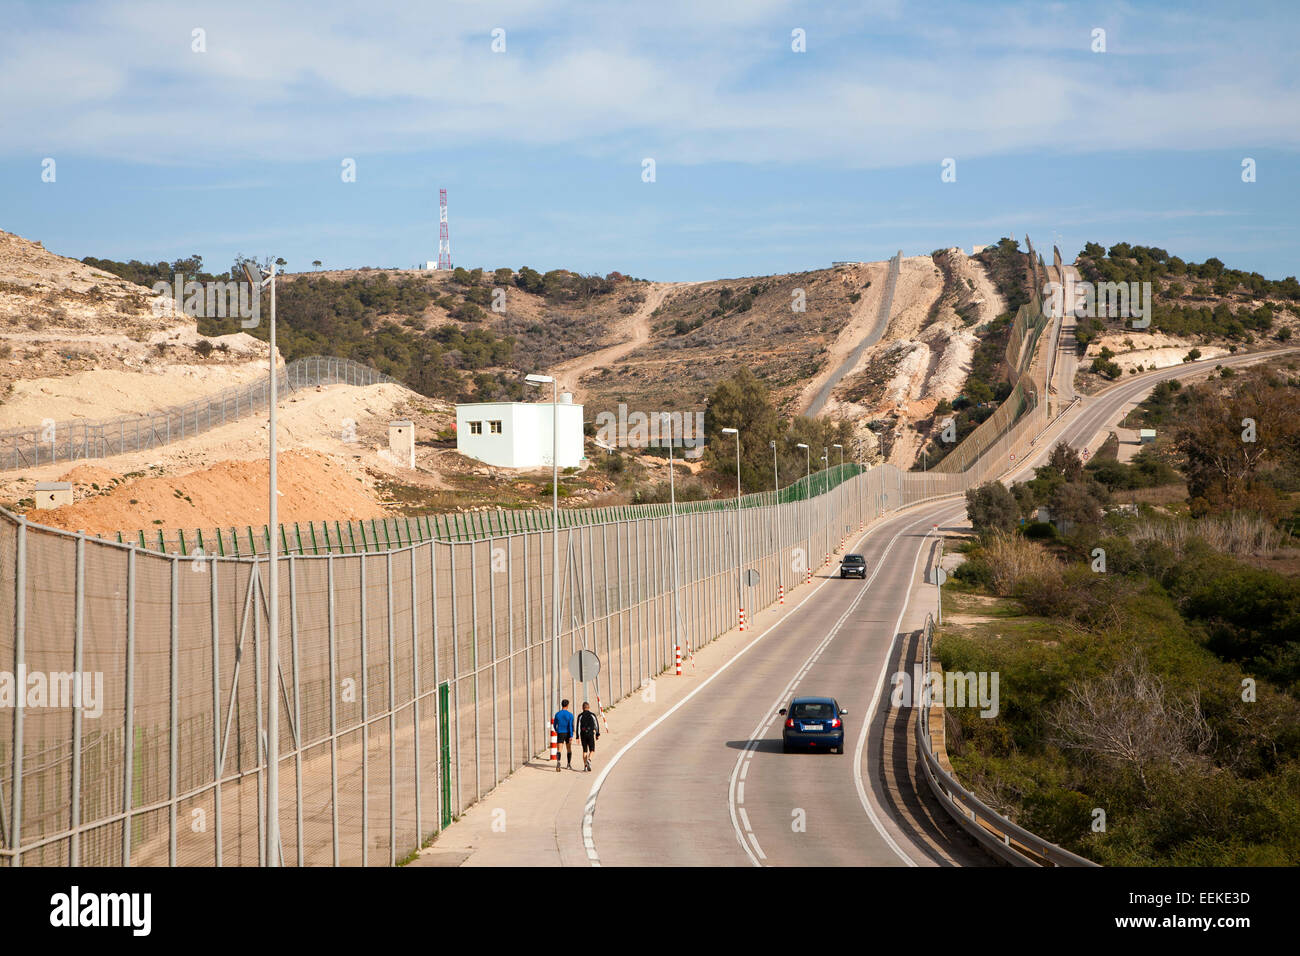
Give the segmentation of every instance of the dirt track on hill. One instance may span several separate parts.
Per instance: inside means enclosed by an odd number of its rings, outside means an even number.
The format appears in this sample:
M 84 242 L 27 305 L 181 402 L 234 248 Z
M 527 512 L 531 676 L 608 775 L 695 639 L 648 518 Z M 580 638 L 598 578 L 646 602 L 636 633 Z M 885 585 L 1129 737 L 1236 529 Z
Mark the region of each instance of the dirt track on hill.
M 648 342 L 650 337 L 650 316 L 673 290 L 695 284 L 691 283 L 651 283 L 646 299 L 622 326 L 623 341 L 559 364 L 551 370 L 561 389 L 573 393 L 575 403 L 584 403 L 585 392 L 581 385 L 581 379 L 594 370 L 611 366 L 622 358 Z

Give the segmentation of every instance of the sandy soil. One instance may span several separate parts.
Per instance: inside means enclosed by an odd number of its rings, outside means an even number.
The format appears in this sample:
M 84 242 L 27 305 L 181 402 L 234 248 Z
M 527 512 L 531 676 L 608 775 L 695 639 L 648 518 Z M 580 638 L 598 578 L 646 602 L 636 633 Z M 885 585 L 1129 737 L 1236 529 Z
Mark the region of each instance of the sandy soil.
M 855 376 L 883 362 L 891 365 L 905 357 L 917 343 L 919 332 L 931 305 L 942 289 L 942 278 L 936 274 L 933 259 L 927 257 L 903 257 L 901 264 L 891 311 L 890 323 L 880 342 L 866 349 L 856 367 L 845 375 L 828 402 L 824 411 L 835 416 L 846 416 L 849 410 L 841 395 Z M 883 282 L 887 263 L 872 263 L 880 269 L 880 281 L 873 280 L 872 291 Z M 872 312 L 869 320 L 874 322 L 875 316 Z M 892 403 L 885 402 L 885 407 L 892 407 Z
M 367 468 L 393 475 L 414 473 L 384 460 L 378 453 L 387 447 L 387 422 L 397 417 L 412 400 L 424 407 L 440 404 L 392 383 L 363 387 L 336 385 L 300 391 L 281 403 L 277 426 L 280 451 L 305 450 L 333 456 L 354 476 L 368 483 Z M 11 502 L 30 497 L 37 481 L 65 480 L 76 481 L 80 469 L 99 468 L 120 476 L 149 471 L 151 477 L 180 475 L 224 461 L 259 461 L 266 455 L 268 422 L 264 416 L 252 416 L 160 448 L 81 463 L 70 470 L 67 462 L 0 474 L 0 498 Z M 128 527 L 152 521 L 142 506 Z M 344 441 L 346 422 L 355 423 L 355 441 Z
M 910 467 L 924 442 L 912 423 L 930 417 L 940 399 L 954 400 L 963 389 L 978 340 L 975 330 L 1005 312 L 1005 305 L 981 264 L 955 249 L 950 257 L 961 283 L 958 303 L 974 301 L 978 308 L 976 324 L 968 328 L 947 300 L 933 322 L 926 323 L 933 304 L 943 290 L 943 279 L 931 257 L 903 258 L 889 327 L 882 342 L 866 350 L 854 374 L 886 369 L 890 371 L 876 404 L 855 404 L 843 400 L 844 388 L 837 387 L 838 396 L 829 401 L 826 412 L 855 422 L 855 437 L 866 447 L 875 448 L 878 443 L 866 426 L 870 421 L 888 418 L 893 439 L 888 460 L 904 468 Z
M 105 535 L 143 527 L 147 535 L 151 529 L 205 529 L 264 522 L 269 487 L 267 462 L 259 461 L 228 461 L 183 475 L 146 478 L 115 487 L 106 494 L 31 516 L 44 525 Z M 384 516 L 385 510 L 364 483 L 336 459 L 318 452 L 301 450 L 281 454 L 277 464 L 277 485 L 281 492 L 278 515 L 282 522 L 321 520 L 349 520 Z M 110 472 L 98 469 L 101 478 Z M 142 524 L 141 515 L 150 516 Z
M 16 382 L 10 396 L 0 408 L 0 428 L 36 427 L 44 420 L 100 419 L 151 412 L 165 406 L 183 404 L 212 394 L 230 386 L 244 384 L 267 377 L 267 362 L 263 360 L 233 365 L 144 365 L 135 369 L 98 369 L 75 372 L 66 376 L 46 377 Z
M 980 262 L 962 253 L 955 257 L 958 275 L 964 280 L 969 279 L 974 284 L 973 299 L 979 306 L 979 318 L 975 325 L 976 329 L 1007 311 L 1005 300 L 997 291 L 993 282 Z
M 1184 356 L 1193 348 L 1199 349 L 1203 357 L 1208 358 L 1230 354 L 1225 347 L 1198 344 L 1197 340 L 1172 336 L 1158 332 L 1118 331 L 1100 336 L 1091 344 L 1081 364 L 1088 367 L 1103 347 L 1109 348 L 1115 355 L 1113 360 L 1127 372 L 1129 367 L 1163 368 L 1181 364 Z

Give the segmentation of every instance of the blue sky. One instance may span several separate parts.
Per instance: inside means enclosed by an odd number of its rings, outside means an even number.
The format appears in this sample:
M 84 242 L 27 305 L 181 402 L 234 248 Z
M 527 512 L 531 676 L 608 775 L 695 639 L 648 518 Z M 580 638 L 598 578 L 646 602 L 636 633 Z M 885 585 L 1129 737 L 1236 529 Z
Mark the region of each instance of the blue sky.
M 437 189 L 448 189 L 453 260 L 460 266 L 564 268 L 672 281 L 819 269 L 834 259 L 878 259 L 1028 234 L 1041 249 L 1058 240 L 1068 257 L 1087 240 L 1156 244 L 1192 260 L 1218 254 L 1227 264 L 1277 278 L 1300 272 L 1300 79 L 1293 47 L 1300 11 L 1292 4 L 946 3 L 658 0 L 655 4 L 605 2 L 332 3 L 8 2 L 0 60 L 0 225 L 66 255 L 154 260 L 201 254 L 210 268 L 224 268 L 237 254 L 284 256 L 291 268 L 413 265 L 437 255 Z M 943 159 L 956 160 L 956 182 L 940 182 Z M 1257 181 L 1241 182 L 1244 157 L 1256 161 Z M 357 182 L 342 182 L 341 163 L 356 160 Z M 646 157 L 656 160 L 656 181 L 641 181 Z M 791 50 L 794 29 L 805 31 L 806 53 Z M 505 30 L 505 52 L 491 51 L 495 28 Z M 56 181 L 40 179 L 46 158 L 55 160 Z M 1094 53 L 1094 29 L 1105 30 L 1106 51 Z M 193 51 L 196 29 L 204 30 L 205 53 Z

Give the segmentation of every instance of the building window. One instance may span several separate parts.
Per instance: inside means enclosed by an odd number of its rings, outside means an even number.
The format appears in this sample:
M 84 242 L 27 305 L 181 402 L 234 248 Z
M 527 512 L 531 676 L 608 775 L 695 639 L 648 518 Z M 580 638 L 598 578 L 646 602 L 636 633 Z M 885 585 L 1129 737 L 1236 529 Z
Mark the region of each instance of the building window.
M 498 420 L 489 422 L 490 428 L 490 432 L 493 434 L 502 434 L 502 421 Z
M 482 421 L 469 421 L 470 434 L 475 435 L 482 435 Z

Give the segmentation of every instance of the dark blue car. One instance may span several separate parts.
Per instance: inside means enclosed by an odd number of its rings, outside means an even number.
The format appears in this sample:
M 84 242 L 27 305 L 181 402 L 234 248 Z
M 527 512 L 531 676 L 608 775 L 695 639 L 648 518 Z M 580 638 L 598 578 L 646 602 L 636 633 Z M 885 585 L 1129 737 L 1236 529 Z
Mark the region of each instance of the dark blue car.
M 831 751 L 844 754 L 844 724 L 842 719 L 846 714 L 835 699 L 823 697 L 800 697 L 793 699 L 788 709 L 781 709 L 778 713 L 786 718 L 783 730 L 783 752 L 802 751 Z

